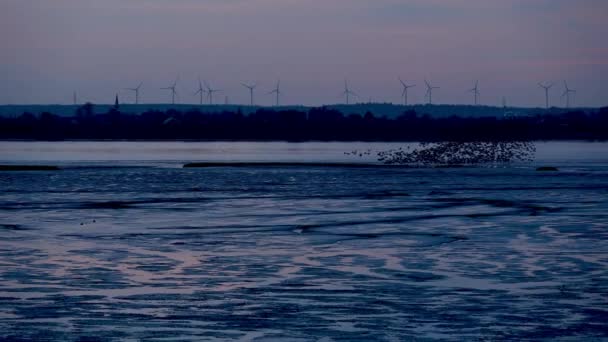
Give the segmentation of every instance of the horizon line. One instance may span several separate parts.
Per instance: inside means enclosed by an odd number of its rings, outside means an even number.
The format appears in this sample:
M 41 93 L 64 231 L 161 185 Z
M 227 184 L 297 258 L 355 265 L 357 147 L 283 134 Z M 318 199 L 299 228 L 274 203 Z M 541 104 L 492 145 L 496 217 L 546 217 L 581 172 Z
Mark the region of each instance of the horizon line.
M 351 104 L 342 103 L 338 103 L 318 105 L 290 104 L 275 106 L 277 105 L 262 105 L 240 104 L 226 104 L 222 103 L 216 104 L 180 103 L 170 104 L 172 103 L 121 103 L 119 100 L 119 106 L 143 107 L 148 106 L 178 107 L 182 106 L 197 107 L 236 107 L 259 108 L 287 108 L 292 107 L 315 108 L 330 107 L 334 106 L 351 107 L 377 105 L 399 107 L 443 107 L 447 106 L 458 107 L 481 108 L 505 109 L 537 109 L 546 111 L 557 109 L 564 110 L 597 109 L 608 107 L 608 105 L 596 106 L 575 106 L 571 107 L 553 106 L 547 108 L 540 106 L 507 106 L 479 104 L 461 104 L 447 103 L 439 104 L 435 103 L 431 104 L 427 103 L 409 104 L 408 105 L 392 102 L 363 102 Z M 101 103 L 86 102 L 78 104 L 46 103 L 26 104 L 0 104 L 0 107 L 6 107 L 11 106 L 16 107 L 41 106 L 79 107 L 89 103 L 93 105 L 104 106 L 115 106 L 114 102 Z

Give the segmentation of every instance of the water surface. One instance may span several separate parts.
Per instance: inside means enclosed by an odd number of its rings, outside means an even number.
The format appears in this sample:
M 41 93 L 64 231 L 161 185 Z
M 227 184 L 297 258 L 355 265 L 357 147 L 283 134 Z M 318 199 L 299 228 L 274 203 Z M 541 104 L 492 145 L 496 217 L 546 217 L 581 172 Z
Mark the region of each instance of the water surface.
M 538 144 L 539 161 L 532 165 L 516 165 L 506 168 L 429 169 L 374 168 L 271 167 L 182 169 L 182 161 L 354 161 L 345 151 L 388 149 L 394 145 L 359 143 L 148 143 L 80 142 L 44 143 L 13 142 L 0 144 L 0 160 L 4 163 L 49 163 L 64 166 L 61 171 L 0 172 L 0 338 L 68 341 L 95 337 L 101 340 L 298 340 L 307 341 L 440 339 L 445 340 L 570 338 L 575 340 L 608 338 L 608 154 L 605 144 L 569 143 Z M 535 172 L 535 166 L 548 163 L 561 169 L 556 173 Z M 371 155 L 355 159 L 374 162 Z

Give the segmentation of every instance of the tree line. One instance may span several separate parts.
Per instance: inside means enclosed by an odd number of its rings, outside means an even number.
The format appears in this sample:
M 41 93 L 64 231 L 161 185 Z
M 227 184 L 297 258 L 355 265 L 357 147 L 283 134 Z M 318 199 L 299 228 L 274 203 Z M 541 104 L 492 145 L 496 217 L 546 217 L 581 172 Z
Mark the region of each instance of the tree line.
M 88 103 L 78 108 L 74 116 L 67 117 L 45 112 L 36 115 L 26 112 L 17 116 L 0 118 L 0 139 L 68 140 L 73 139 L 177 140 L 274 140 L 297 141 L 316 140 L 327 141 L 444 141 L 565 140 L 569 139 L 608 140 L 608 107 L 590 111 L 573 111 L 560 114 L 497 118 L 493 117 L 460 117 L 456 116 L 440 118 L 410 110 L 392 119 L 369 112 L 361 114 L 345 114 L 336 109 L 321 107 L 304 110 L 275 110 L 263 108 L 246 115 L 239 110 L 219 112 L 203 112 L 196 108 L 184 111 L 169 109 L 164 111 L 150 110 L 137 114 L 123 114 L 117 105 L 105 113 L 95 114 L 94 105 Z

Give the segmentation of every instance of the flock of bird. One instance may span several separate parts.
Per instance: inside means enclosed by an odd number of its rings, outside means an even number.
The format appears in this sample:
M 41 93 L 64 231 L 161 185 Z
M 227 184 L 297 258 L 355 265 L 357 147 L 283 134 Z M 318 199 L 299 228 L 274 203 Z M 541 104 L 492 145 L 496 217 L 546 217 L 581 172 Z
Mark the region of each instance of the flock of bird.
M 533 142 L 525 141 L 474 141 L 472 142 L 454 142 L 420 143 L 420 147 L 412 149 L 408 146 L 406 150 L 402 148 L 378 152 L 378 160 L 383 163 L 390 165 L 471 165 L 522 162 L 528 162 L 533 160 L 536 149 Z
M 198 78 L 198 87 L 193 95 L 199 95 L 199 102 L 202 106 L 206 99 L 210 105 L 214 104 L 214 94 L 222 92 L 222 90 L 211 87 L 209 83 Z M 564 91 L 561 97 L 565 99 L 566 108 L 570 107 L 572 101 L 571 96 L 576 95 L 576 90 L 570 88 L 565 80 L 564 83 Z M 403 104 L 408 106 L 408 94 L 410 89 L 416 87 L 416 84 L 408 84 L 399 77 L 399 81 L 402 87 L 402 94 Z M 345 104 L 350 104 L 352 96 L 362 98 L 350 88 L 348 83 L 345 79 L 344 84 L 344 90 L 340 95 L 345 97 Z M 433 104 L 433 92 L 441 87 L 432 85 L 429 81 L 425 80 L 426 91 L 425 96 L 428 104 Z M 280 97 L 282 93 L 280 79 L 273 88 L 266 95 L 275 95 L 274 105 L 280 106 Z M 555 84 L 552 83 L 538 83 L 538 86 L 544 90 L 545 96 L 545 104 L 546 108 L 550 108 L 550 101 L 549 92 Z M 179 77 L 170 85 L 159 89 L 171 91 L 171 104 L 175 104 L 178 94 L 176 89 Z M 254 92 L 258 85 L 257 83 L 241 83 L 241 85 L 249 91 L 250 100 L 249 105 L 255 106 L 254 97 Z M 479 103 L 480 90 L 479 92 L 479 82 L 475 81 L 474 86 L 466 91 L 473 95 L 473 104 L 477 106 Z M 143 82 L 136 87 L 123 89 L 134 92 L 135 96 L 135 104 L 139 104 L 140 92 Z M 225 104 L 229 104 L 227 95 L 225 98 Z M 506 99 L 503 97 L 503 106 L 506 106 Z M 74 101 L 76 105 L 76 93 L 74 93 Z
M 362 151 L 354 150 L 351 152 L 344 152 L 344 155 L 349 155 L 358 156 L 360 157 L 367 156 L 371 155 L 372 151 L 373 150 L 369 149 L 365 151 Z

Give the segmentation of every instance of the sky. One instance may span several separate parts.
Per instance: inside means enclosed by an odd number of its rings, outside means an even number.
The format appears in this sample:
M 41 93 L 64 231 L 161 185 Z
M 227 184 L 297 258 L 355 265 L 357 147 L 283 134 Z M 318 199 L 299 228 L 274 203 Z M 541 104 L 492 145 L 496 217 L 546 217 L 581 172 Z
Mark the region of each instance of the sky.
M 544 106 L 544 93 L 537 82 L 554 82 L 550 104 L 563 107 L 564 79 L 576 91 L 575 106 L 608 106 L 608 1 L 604 0 L 0 0 L 0 104 L 70 104 L 76 90 L 79 102 L 112 103 L 117 92 L 121 102 L 134 102 L 133 92 L 123 89 L 143 83 L 139 101 L 145 103 L 168 103 L 171 93 L 160 88 L 169 86 L 178 78 L 178 103 L 198 103 L 198 97 L 194 95 L 199 77 L 221 91 L 213 96 L 221 102 L 249 103 L 249 92 L 240 82 L 258 82 L 254 101 L 262 106 L 272 104 L 275 98 L 268 93 L 280 78 L 283 104 L 321 105 L 343 102 L 344 79 L 359 96 L 356 101 L 401 102 L 402 89 L 397 77 L 417 86 L 410 89 L 410 103 L 425 103 L 425 79 L 438 88 L 432 95 L 435 103 L 466 104 L 474 100 L 468 90 L 479 79 L 480 103 L 500 106 L 503 96 L 511 106 Z

